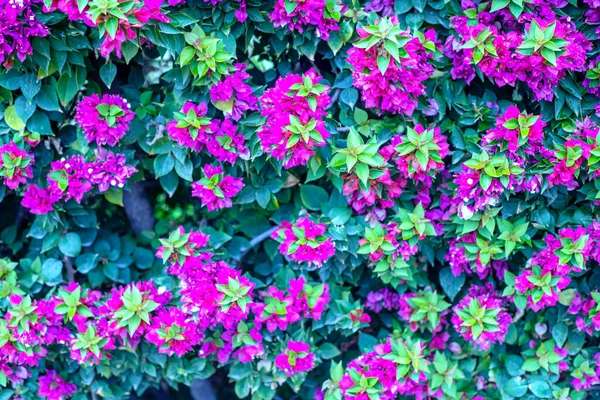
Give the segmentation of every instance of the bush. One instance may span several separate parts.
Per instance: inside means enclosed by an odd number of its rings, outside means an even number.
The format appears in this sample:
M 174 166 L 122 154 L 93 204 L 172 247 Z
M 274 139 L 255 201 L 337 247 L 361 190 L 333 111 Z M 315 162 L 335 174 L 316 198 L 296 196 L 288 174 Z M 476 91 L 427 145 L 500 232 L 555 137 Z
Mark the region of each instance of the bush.
M 76 0 L 4 0 L 0 15 L 0 154 L 1 240 L 0 399 L 118 399 L 141 395 L 167 384 L 175 391 L 212 376 L 224 398 L 281 399 L 581 399 L 598 397 L 600 309 L 599 133 L 600 59 L 598 47 L 599 0 L 275 0 Z

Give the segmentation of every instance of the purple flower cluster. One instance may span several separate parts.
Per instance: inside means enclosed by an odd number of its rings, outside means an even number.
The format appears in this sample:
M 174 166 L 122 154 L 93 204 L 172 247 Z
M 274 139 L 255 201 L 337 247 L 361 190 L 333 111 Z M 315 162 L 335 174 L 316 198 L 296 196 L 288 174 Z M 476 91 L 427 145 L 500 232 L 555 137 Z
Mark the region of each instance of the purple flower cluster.
M 333 8 L 327 5 L 326 0 L 277 0 L 273 12 L 269 15 L 275 27 L 287 26 L 292 31 L 303 33 L 307 27 L 314 27 L 316 36 L 325 40 L 329 39 L 330 31 L 339 31 L 339 20 L 341 16 L 342 7 L 336 4 Z
M 362 92 L 362 98 L 367 108 L 377 109 L 379 113 L 388 112 L 394 114 L 412 115 L 417 106 L 418 98 L 424 95 L 426 88 L 424 82 L 434 73 L 434 68 L 429 62 L 433 57 L 433 52 L 425 47 L 424 43 L 433 43 L 436 33 L 432 30 L 426 32 L 422 39 L 418 37 L 412 37 L 410 31 L 398 31 L 395 40 L 403 44 L 401 49 L 396 49 L 396 53 L 389 53 L 384 41 L 370 45 L 371 32 L 364 28 L 358 28 L 357 32 L 361 40 L 354 46 L 365 43 L 348 51 L 347 61 L 352 67 L 352 75 L 354 79 L 354 86 Z M 385 24 L 397 27 L 398 22 L 395 18 L 381 20 L 378 26 Z M 403 50 L 402 57 L 398 54 Z M 381 61 L 383 56 L 387 61 Z M 382 71 L 384 64 L 386 69 Z
M 246 64 L 236 64 L 234 75 L 226 75 L 222 81 L 217 83 L 211 87 L 210 92 L 211 100 L 219 110 L 236 121 L 240 120 L 245 112 L 251 110 L 258 110 L 258 101 L 251 88 L 246 82 L 251 77 L 246 71 Z
M 300 341 L 294 341 L 290 340 L 287 345 L 282 354 L 279 354 L 275 359 L 275 365 L 282 370 L 285 371 L 288 376 L 291 376 L 307 372 L 314 368 L 315 364 L 315 354 L 310 351 L 310 345 Z
M 223 168 L 220 166 L 207 165 L 203 168 L 204 177 L 200 180 L 192 184 L 192 196 L 200 198 L 203 205 L 207 206 L 209 211 L 217 210 L 225 208 L 230 208 L 232 205 L 232 198 L 239 193 L 244 186 L 243 182 L 243 178 L 237 178 L 223 174 Z
M 444 53 L 453 60 L 452 78 L 457 79 L 463 78 L 469 83 L 476 77 L 475 67 L 499 86 L 515 86 L 519 82 L 525 83 L 532 91 L 536 100 L 553 100 L 553 89 L 568 71 L 584 71 L 586 67 L 586 51 L 591 50 L 591 45 L 584 35 L 576 30 L 575 24 L 566 17 L 557 16 L 548 2 L 536 2 L 526 9 L 517 20 L 507 8 L 490 13 L 488 8 L 478 13 L 474 21 L 466 16 L 457 16 L 452 18 L 452 26 L 459 35 L 459 39 L 449 36 Z M 549 37 L 544 42 L 552 42 L 547 45 L 534 43 L 537 30 Z M 471 1 L 463 1 L 463 9 L 469 9 L 477 6 Z
M 505 310 L 502 299 L 499 294 L 495 292 L 491 284 L 488 283 L 484 286 L 471 286 L 466 296 L 453 308 L 454 312 L 452 320 L 455 329 L 468 341 L 474 342 L 476 346 L 484 350 L 488 350 L 493 343 L 503 343 L 512 320 L 509 314 Z
M 322 79 L 311 70 L 302 76 L 293 74 L 278 79 L 274 87 L 266 91 L 261 98 L 262 107 L 261 114 L 267 117 L 267 122 L 257 134 L 260 140 L 263 150 L 279 160 L 283 160 L 284 167 L 289 168 L 300 165 L 306 165 L 311 156 L 315 154 L 315 146 L 326 146 L 326 140 L 330 135 L 326 129 L 323 119 L 327 114 L 326 110 L 331 101 L 328 94 L 329 87 L 319 83 Z
M 327 228 L 325 224 L 321 223 L 316 223 L 308 218 L 301 217 L 293 224 L 287 221 L 283 221 L 279 229 L 272 234 L 272 238 L 281 242 L 279 249 L 281 253 L 295 262 L 313 264 L 319 267 L 335 254 L 335 247 L 332 238 L 325 236 Z
M 119 141 L 127 132 L 131 121 L 135 115 L 130 109 L 130 104 L 124 99 L 118 95 L 112 95 L 106 94 L 101 97 L 94 93 L 80 102 L 77 107 L 76 111 L 75 118 L 87 139 L 90 143 L 95 141 L 98 146 L 107 145 L 112 147 L 116 145 Z
M 22 205 L 27 208 L 34 214 L 45 214 L 53 210 L 53 205 L 61 200 L 66 201 L 72 199 L 80 204 L 85 194 L 92 190 L 93 186 L 97 185 L 99 192 L 105 192 L 111 187 L 118 189 L 123 188 L 126 182 L 137 170 L 133 167 L 126 164 L 126 158 L 123 154 L 115 153 L 102 149 L 97 149 L 95 153 L 95 161 L 86 162 L 84 157 L 80 155 L 73 155 L 69 157 L 64 157 L 51 163 L 51 170 L 47 176 L 48 187 L 44 188 L 29 183 L 23 196 Z
M 0 176 L 2 176 L 4 184 L 10 189 L 15 189 L 22 184 L 26 184 L 26 180 L 33 177 L 32 166 L 34 159 L 33 154 L 27 152 L 26 150 L 22 149 L 13 142 L 10 142 L 0 147 Z
M 31 39 L 35 37 L 46 37 L 49 33 L 48 28 L 43 24 L 39 22 L 31 7 L 35 0 L 0 0 L 0 61 L 7 70 L 12 67 L 15 58 L 23 62 L 27 56 L 33 54 L 33 49 L 31 43 Z

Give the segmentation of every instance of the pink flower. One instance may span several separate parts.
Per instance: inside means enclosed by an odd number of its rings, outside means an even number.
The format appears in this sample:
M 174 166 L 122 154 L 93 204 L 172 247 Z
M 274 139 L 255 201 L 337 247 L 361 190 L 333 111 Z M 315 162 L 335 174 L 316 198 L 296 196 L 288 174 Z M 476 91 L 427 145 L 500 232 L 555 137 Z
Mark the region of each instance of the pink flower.
M 306 262 L 320 267 L 327 260 L 334 255 L 335 251 L 333 240 L 325 236 L 326 229 L 326 225 L 321 223 L 316 223 L 307 218 L 301 217 L 293 225 L 289 222 L 285 221 L 281 224 L 280 228 L 272 234 L 272 238 L 280 241 L 279 249 L 282 254 L 299 263 Z
M 77 390 L 77 386 L 72 383 L 65 382 L 55 370 L 47 370 L 46 374 L 38 376 L 38 396 L 46 398 L 49 400 L 63 400 L 72 396 Z
M 126 164 L 126 157 L 122 154 L 110 152 L 103 149 L 96 149 L 96 161 L 88 164 L 88 171 L 90 174 L 90 182 L 95 185 L 98 185 L 98 189 L 101 193 L 107 191 L 111 186 L 117 188 L 123 188 L 126 182 L 138 169 Z
M 147 329 L 146 338 L 150 343 L 154 343 L 158 348 L 159 353 L 170 355 L 176 354 L 180 357 L 185 354 L 192 351 L 194 346 L 198 345 L 201 341 L 203 337 L 196 322 L 192 321 L 187 314 L 176 308 L 171 308 L 167 310 L 162 310 L 154 317 L 152 325 Z
M 206 145 L 208 152 L 214 156 L 220 162 L 228 162 L 233 164 L 239 156 L 248 159 L 249 153 L 248 148 L 244 145 L 245 139 L 243 135 L 237 132 L 237 127 L 229 120 L 227 119 L 221 122 L 215 121 L 214 120 L 211 126 L 214 131 Z
M 10 189 L 15 189 L 21 184 L 25 184 L 27 179 L 33 177 L 32 166 L 34 160 L 33 155 L 18 147 L 13 141 L 0 147 L 0 176 L 3 176 L 4 184 Z
M 249 110 L 258 110 L 257 99 L 253 93 L 252 88 L 244 81 L 249 80 L 250 76 L 246 71 L 246 64 L 235 64 L 236 70 L 233 75 L 226 75 L 222 81 L 215 84 L 210 90 L 211 99 L 215 106 L 227 116 L 231 116 L 234 121 L 238 121 L 242 117 L 243 113 Z
M 294 304 L 294 299 L 283 291 L 278 289 L 274 286 L 270 286 L 267 291 L 262 302 L 256 302 L 253 307 L 253 311 L 256 316 L 256 322 L 261 323 L 266 323 L 267 331 L 273 332 L 278 328 L 283 331 L 287 330 L 288 325 L 300 320 L 301 318 L 297 309 Z
M 354 79 L 354 86 L 361 91 L 363 100 L 367 108 L 377 109 L 379 113 L 388 112 L 396 114 L 412 115 L 417 105 L 418 98 L 426 93 L 424 81 L 428 79 L 434 71 L 434 67 L 428 63 L 433 56 L 418 37 L 411 37 L 410 30 L 397 33 L 397 40 L 405 44 L 399 49 L 403 52 L 403 56 L 394 58 L 385 50 L 383 41 L 370 47 L 360 45 L 361 41 L 348 51 L 347 61 L 352 67 L 352 75 Z M 386 29 L 398 24 L 397 18 L 383 18 L 374 25 Z M 391 61 L 383 73 L 379 67 L 378 60 L 379 54 L 383 54 Z M 357 32 L 362 40 L 368 40 L 370 33 L 363 28 L 358 28 Z M 434 31 L 427 31 L 425 35 L 426 40 L 430 41 L 436 38 Z
M 591 44 L 582 33 L 577 31 L 575 25 L 567 16 L 557 17 L 556 13 L 545 4 L 537 4 L 532 13 L 524 13 L 519 19 L 515 19 L 509 11 L 501 10 L 493 13 L 481 12 L 474 21 L 465 16 L 456 16 L 451 19 L 451 23 L 461 39 L 449 39 L 446 48 L 446 55 L 453 59 L 452 75 L 454 79 L 463 78 L 469 83 L 475 76 L 474 64 L 487 77 L 493 80 L 500 87 L 507 85 L 516 86 L 518 82 L 525 82 L 532 91 L 535 100 L 553 100 L 553 90 L 568 71 L 584 71 L 586 67 L 586 52 L 591 48 Z M 535 50 L 528 45 L 534 36 L 536 29 L 553 33 L 551 38 L 559 51 L 555 55 L 554 60 L 544 58 L 539 50 Z M 487 44 L 485 53 L 476 47 L 476 43 L 483 43 Z
M 39 215 L 43 215 L 53 210 L 53 205 L 60 200 L 61 196 L 60 192 L 57 193 L 52 187 L 50 187 L 43 189 L 34 184 L 29 184 L 26 189 L 21 203 L 25 208 L 29 208 L 31 213 Z
M 291 74 L 277 80 L 275 87 L 267 90 L 261 98 L 262 107 L 261 114 L 267 117 L 267 122 L 257 134 L 260 140 L 263 150 L 279 160 L 283 160 L 284 167 L 289 168 L 299 165 L 306 165 L 310 157 L 314 155 L 315 147 L 326 145 L 326 140 L 330 135 L 326 128 L 322 118 L 328 114 L 326 110 L 331 100 L 328 94 L 329 88 L 319 83 L 322 78 L 317 76 L 314 71 L 310 70 L 302 76 Z
M 396 164 L 403 178 L 417 182 L 422 182 L 426 187 L 431 187 L 432 183 L 432 179 L 438 171 L 444 170 L 445 166 L 443 160 L 449 153 L 449 146 L 445 137 L 446 136 L 442 136 L 440 128 L 426 129 L 420 124 L 413 129 L 408 126 L 406 135 L 392 137 L 392 144 L 387 148 L 382 149 L 383 153 L 395 159 Z
M 334 14 L 329 10 L 325 0 L 297 0 L 291 2 L 293 5 L 293 10 L 289 11 L 284 0 L 277 0 L 275 4 L 274 11 L 269 15 L 275 27 L 288 26 L 291 31 L 303 32 L 306 27 L 314 27 L 316 36 L 325 40 L 329 40 L 330 31 L 335 31 L 339 30 L 339 20 L 341 15 L 342 7 L 335 5 L 336 11 Z
M 73 199 L 80 204 L 84 195 L 92 189 L 92 185 L 90 181 L 90 168 L 82 155 L 74 155 L 67 158 L 64 157 L 51 163 L 51 170 L 48 174 L 48 179 L 50 186 L 55 193 L 62 193 L 65 201 Z
M 131 121 L 135 115 L 130 109 L 129 103 L 124 99 L 118 95 L 111 95 L 105 94 L 100 98 L 96 93 L 83 99 L 78 105 L 76 111 L 75 118 L 89 142 L 95 141 L 99 146 L 104 145 L 115 146 L 128 130 Z
M 25 0 L 21 1 L 13 0 L 0 0 L 0 19 L 2 23 L 0 27 L 0 61 L 6 69 L 10 69 L 13 64 L 14 58 L 19 59 L 22 63 L 27 56 L 33 53 L 31 42 L 32 37 L 44 37 L 49 34 L 49 30 L 45 25 L 38 21 L 37 17 L 31 7 L 33 0 Z
M 293 299 L 296 311 L 301 314 L 303 318 L 311 318 L 315 320 L 319 320 L 327 305 L 330 299 L 329 286 L 326 284 L 317 285 L 313 286 L 307 283 L 304 277 L 290 280 L 289 285 L 288 292 Z
M 244 186 L 243 182 L 243 178 L 236 178 L 227 175 L 223 175 L 223 167 L 207 165 L 204 168 L 204 177 L 200 180 L 192 184 L 192 196 L 200 198 L 203 205 L 206 205 L 209 211 L 232 207 L 232 198 L 239 193 Z
M 386 210 L 394 206 L 394 199 L 398 198 L 402 193 L 407 181 L 401 177 L 393 178 L 391 177 L 389 168 L 384 168 L 381 175 L 378 178 L 369 180 L 369 184 L 368 191 L 364 190 L 360 183 L 359 177 L 355 174 L 343 174 L 341 178 L 345 181 L 342 190 L 347 199 L 348 204 L 359 214 L 366 214 L 366 219 L 370 221 L 380 221 L 386 218 Z
M 485 287 L 472 285 L 468 293 L 454 308 L 454 313 L 452 320 L 454 327 L 466 340 L 475 342 L 476 346 L 485 351 L 489 349 L 493 343 L 503 343 L 509 327 L 512 321 L 510 315 L 505 311 L 501 297 L 492 289 L 494 288 L 488 282 Z
M 181 146 L 187 147 L 194 151 L 199 152 L 203 149 L 206 143 L 208 143 L 210 136 L 209 134 L 215 131 L 217 127 L 212 124 L 210 120 L 206 115 L 208 108 L 206 103 L 201 103 L 196 105 L 188 101 L 184 105 L 180 112 L 175 113 L 175 120 L 170 122 L 166 128 L 170 137 L 176 141 Z
M 152 281 L 132 283 L 126 286 L 111 290 L 110 298 L 98 309 L 99 314 L 106 317 L 108 321 L 107 330 L 112 336 L 120 338 L 122 342 L 127 342 L 132 347 L 136 347 L 140 340 L 150 329 L 156 315 L 162 310 L 172 297 L 171 293 L 163 288 L 156 288 Z
M 290 340 L 287 345 L 287 347 L 282 354 L 279 354 L 275 359 L 275 365 L 282 370 L 289 376 L 300 374 L 304 372 L 309 371 L 315 367 L 315 357 L 314 353 L 310 352 L 310 345 L 300 341 L 294 341 Z
M 520 147 L 525 147 L 527 154 L 533 155 L 537 152 L 541 152 L 548 154 L 543 145 L 544 134 L 543 130 L 546 125 L 539 116 L 523 113 L 515 106 L 510 106 L 503 115 L 499 116 L 496 123 L 495 128 L 488 130 L 486 134 L 482 139 L 482 144 L 487 145 L 497 145 L 499 150 L 503 150 L 507 145 L 509 151 L 515 153 Z

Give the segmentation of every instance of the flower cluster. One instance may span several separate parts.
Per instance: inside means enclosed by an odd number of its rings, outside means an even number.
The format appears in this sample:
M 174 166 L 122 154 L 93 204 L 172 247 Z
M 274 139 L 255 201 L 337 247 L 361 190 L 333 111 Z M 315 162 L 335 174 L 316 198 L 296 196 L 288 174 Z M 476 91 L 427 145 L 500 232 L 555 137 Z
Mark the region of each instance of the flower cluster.
M 253 92 L 252 88 L 245 81 L 251 77 L 246 71 L 246 64 L 235 64 L 236 71 L 231 75 L 226 75 L 222 81 L 215 84 L 210 90 L 211 99 L 216 108 L 222 111 L 227 116 L 229 116 L 236 121 L 240 120 L 245 112 L 251 110 L 258 110 L 257 99 Z
M 526 154 L 533 155 L 537 153 L 548 154 L 543 145 L 544 134 L 543 130 L 546 125 L 540 116 L 523 113 L 515 106 L 510 106 L 503 115 L 499 116 L 493 129 L 488 130 L 482 140 L 482 144 L 489 146 L 494 146 L 503 151 L 507 150 L 512 153 L 516 153 L 519 149 L 523 148 Z
M 282 354 L 279 354 L 275 359 L 275 365 L 282 370 L 285 371 L 288 376 L 299 374 L 309 371 L 314 368 L 315 362 L 314 364 L 315 354 L 310 351 L 310 345 L 303 342 L 290 340 Z
M 123 188 L 128 178 L 129 178 L 138 171 L 130 165 L 126 164 L 127 161 L 125 155 L 119 153 L 115 153 L 101 149 L 96 149 L 95 161 L 88 163 L 88 168 L 90 183 L 97 186 L 99 192 L 106 192 L 110 187 L 119 188 Z
M 13 142 L 0 146 L 0 176 L 2 176 L 4 184 L 10 189 L 15 189 L 22 184 L 26 184 L 27 179 L 33 177 L 32 166 L 34 160 L 33 155 L 22 149 Z
M 429 31 L 412 38 L 410 31 L 402 31 L 399 27 L 397 17 L 381 19 L 374 25 L 356 29 L 361 39 L 348 52 L 347 62 L 351 64 L 354 81 L 354 86 L 362 92 L 362 97 L 366 107 L 376 109 L 381 113 L 386 112 L 411 116 L 417 106 L 418 98 L 425 94 L 425 81 L 433 74 L 434 68 L 429 62 L 433 57 L 435 49 L 435 31 Z
M 289 325 L 302 319 L 310 318 L 315 320 L 319 320 L 324 309 L 329 300 L 329 296 L 328 285 L 320 285 L 312 286 L 302 277 L 298 279 L 291 279 L 288 287 L 286 291 L 281 290 L 274 286 L 270 286 L 264 295 L 261 302 L 256 302 L 253 307 L 253 311 L 256 316 L 256 322 L 260 325 L 264 324 L 269 332 L 273 332 L 278 328 L 284 332 Z
M 311 156 L 315 155 L 315 147 L 326 145 L 326 140 L 330 135 L 326 128 L 322 118 L 327 115 L 327 109 L 331 101 L 328 93 L 330 88 L 320 83 L 321 79 L 311 70 L 302 76 L 291 74 L 283 78 L 278 79 L 274 88 L 267 90 L 260 99 L 262 105 L 261 114 L 267 117 L 267 122 L 257 134 L 260 139 L 263 150 L 279 160 L 283 160 L 284 167 L 289 168 L 300 165 L 306 165 Z
M 81 21 L 90 26 L 98 28 L 99 36 L 103 40 L 100 46 L 100 51 L 103 57 L 109 56 L 114 51 L 119 59 L 122 55 L 122 45 L 126 42 L 135 40 L 139 37 L 138 30 L 151 20 L 164 23 L 170 22 L 165 13 L 161 8 L 162 1 L 140 1 L 132 4 L 115 1 L 106 2 L 95 0 L 83 3 L 71 0 L 52 0 L 45 3 L 44 11 L 49 12 L 59 10 L 68 16 L 70 21 Z
M 325 262 L 334 255 L 335 251 L 334 243 L 331 237 L 325 236 L 327 228 L 325 224 L 321 223 L 317 223 L 306 217 L 301 217 L 293 224 L 285 220 L 278 229 L 272 234 L 272 238 L 280 241 L 279 249 L 281 253 L 296 262 L 301 263 L 306 262 L 320 267 Z
M 454 79 L 464 78 L 469 83 L 475 78 L 476 68 L 499 86 L 516 86 L 518 82 L 523 82 L 529 86 L 536 100 L 553 100 L 553 89 L 568 71 L 584 71 L 586 67 L 586 53 L 592 46 L 583 34 L 577 31 L 574 23 L 566 17 L 560 17 L 550 8 L 550 3 L 537 2 L 517 17 L 503 9 L 492 10 L 491 2 L 484 10 L 479 11 L 473 20 L 468 15 L 452 17 L 452 26 L 460 36 L 459 40 L 449 37 L 446 46 L 446 53 L 453 61 L 452 75 Z M 462 2 L 466 5 L 472 2 Z
M 527 268 L 523 269 L 520 274 L 514 278 L 510 274 L 508 283 L 513 284 L 518 296 L 515 297 L 515 302 L 520 309 L 524 309 L 526 303 L 532 309 L 537 311 L 549 306 L 554 306 L 559 300 L 559 294 L 571 283 L 570 272 L 579 272 L 584 268 L 591 250 L 596 243 L 590 240 L 585 228 L 580 227 L 576 229 L 566 228 L 560 231 L 558 237 L 547 235 L 545 241 L 547 247 L 533 255 Z
M 234 163 L 238 157 L 248 157 L 248 150 L 245 144 L 245 139 L 243 135 L 237 132 L 237 127 L 231 120 L 227 119 L 222 121 L 216 120 L 212 120 L 206 116 L 207 110 L 207 103 L 201 103 L 197 105 L 190 102 L 186 102 L 180 112 L 175 112 L 175 119 L 168 124 L 166 128 L 171 138 L 178 142 L 179 145 L 184 146 L 196 152 L 201 152 L 204 148 L 219 161 L 224 162 Z
M 192 185 L 192 196 L 200 198 L 203 205 L 207 206 L 209 211 L 232 207 L 232 198 L 239 193 L 244 186 L 242 178 L 235 178 L 228 175 L 224 175 L 222 166 L 216 166 L 206 165 L 203 170 L 204 174 L 203 178 Z
M 448 154 L 448 144 L 445 137 L 442 136 L 440 128 L 425 129 L 422 125 L 416 125 L 414 129 L 408 127 L 405 135 L 394 136 L 389 147 L 383 149 L 382 151 L 388 159 L 394 159 L 397 167 L 402 177 L 407 180 L 421 183 L 427 187 L 431 187 L 433 178 L 437 172 L 446 169 L 443 160 Z
M 38 396 L 47 398 L 49 400 L 62 400 L 71 397 L 77 390 L 76 384 L 65 382 L 55 370 L 47 370 L 45 374 L 38 377 Z
M 127 132 L 131 121 L 135 115 L 130 109 L 130 104 L 124 99 L 118 95 L 110 95 L 106 94 L 101 97 L 95 94 L 83 99 L 77 106 L 75 117 L 85 136 L 90 143 L 95 141 L 98 146 L 106 145 L 111 147 L 116 145 L 119 141 Z
M 511 323 L 511 317 L 505 310 L 503 306 L 503 302 L 498 293 L 494 291 L 493 287 L 489 283 L 484 286 L 472 286 L 466 296 L 453 308 L 454 314 L 451 319 L 455 329 L 468 341 L 472 341 L 477 346 L 483 350 L 488 350 L 493 343 L 503 343 L 504 338 Z
M 246 277 L 242 276 L 240 271 L 232 268 L 222 261 L 216 262 L 208 260 L 201 256 L 189 256 L 182 265 L 176 264 L 169 268 L 169 273 L 174 275 L 180 279 L 180 291 L 183 311 L 187 313 L 197 313 L 198 324 L 203 329 L 221 324 L 228 329 L 236 326 L 238 322 L 246 319 L 250 310 L 252 303 L 254 285 Z
M 305 0 L 301 1 L 293 0 L 277 0 L 273 12 L 269 15 L 275 27 L 287 26 L 292 31 L 296 31 L 302 33 L 308 27 L 314 27 L 316 36 L 326 40 L 330 37 L 330 32 L 339 30 L 339 21 L 343 10 L 343 6 L 337 4 L 337 1 L 317 0 Z
M 170 355 L 176 354 L 180 357 L 186 353 L 193 351 L 193 347 L 199 344 L 202 340 L 202 336 L 196 322 L 191 319 L 182 311 L 173 307 L 167 310 L 163 309 L 154 317 L 152 324 L 148 329 L 146 336 L 147 341 L 156 345 L 159 349 L 159 353 Z
M 126 164 L 126 157 L 122 154 L 110 152 L 103 149 L 96 149 L 95 160 L 87 163 L 82 155 L 74 155 L 60 159 L 51 163 L 51 170 L 47 176 L 48 186 L 43 189 L 34 184 L 28 185 L 21 204 L 35 214 L 45 214 L 52 211 L 54 204 L 61 200 L 67 201 L 72 199 L 80 204 L 85 194 L 92 190 L 93 185 L 97 185 L 99 192 L 105 192 L 111 187 L 118 189 L 123 188 L 126 182 L 137 170 L 133 167 Z
M 6 69 L 10 69 L 13 65 L 15 58 L 23 62 L 27 56 L 33 54 L 33 48 L 31 42 L 32 38 L 37 37 L 44 37 L 48 35 L 49 31 L 47 27 L 39 21 L 31 6 L 36 1 L 32 0 L 2 0 L 0 3 L 0 20 L 2 24 L 0 27 L 0 61 Z
M 339 386 L 340 395 L 344 399 L 369 399 L 377 397 L 383 400 L 394 400 L 400 395 L 424 397 L 428 391 L 426 374 L 429 370 L 428 366 L 430 362 L 425 359 L 425 343 L 389 339 L 383 344 L 376 345 L 374 351 L 362 354 L 356 359 L 350 362 L 346 368 L 346 372 L 338 373 L 333 378 Z

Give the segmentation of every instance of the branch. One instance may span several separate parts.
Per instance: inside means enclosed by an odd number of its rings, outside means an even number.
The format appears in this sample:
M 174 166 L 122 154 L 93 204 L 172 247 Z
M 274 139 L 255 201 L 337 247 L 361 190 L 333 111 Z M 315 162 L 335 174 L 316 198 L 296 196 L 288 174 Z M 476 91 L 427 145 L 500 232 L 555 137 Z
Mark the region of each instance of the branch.
M 307 57 L 306 57 L 309 61 L 311 65 L 315 71 L 318 76 L 322 76 L 322 74 L 320 70 L 313 60 L 311 58 Z
M 338 100 L 342 90 L 340 89 L 336 89 L 334 93 L 331 98 L 331 101 L 328 107 L 326 108 L 328 109 L 332 107 L 334 103 L 336 103 Z
M 277 226 L 272 228 L 271 228 L 254 238 L 250 241 L 250 245 L 246 252 L 250 250 L 252 248 L 256 246 L 269 237 L 275 231 L 280 227 Z
M 70 257 L 66 256 L 63 259 L 64 262 L 67 270 L 67 274 L 68 280 L 69 282 L 73 282 L 75 277 L 75 271 L 71 262 L 71 261 Z
M 276 231 L 279 227 L 277 226 L 271 228 L 257 236 L 252 239 L 248 247 L 240 256 L 238 263 L 238 265 L 242 263 L 241 262 L 244 256 L 253 248 L 260 244 L 261 242 L 270 237 L 271 234 Z

